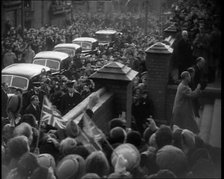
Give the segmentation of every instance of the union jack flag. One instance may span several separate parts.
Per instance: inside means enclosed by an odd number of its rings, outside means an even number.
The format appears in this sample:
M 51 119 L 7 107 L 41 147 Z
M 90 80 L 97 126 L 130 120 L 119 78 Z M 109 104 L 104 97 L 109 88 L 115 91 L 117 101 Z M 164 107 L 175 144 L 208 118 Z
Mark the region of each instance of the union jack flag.
M 57 128 L 58 129 L 64 129 L 66 127 L 66 123 L 69 121 L 63 119 L 61 115 L 60 115 L 58 111 L 52 104 L 46 96 L 44 96 L 43 104 L 42 108 L 41 117 L 41 122 L 43 122 L 47 123 L 47 124 Z

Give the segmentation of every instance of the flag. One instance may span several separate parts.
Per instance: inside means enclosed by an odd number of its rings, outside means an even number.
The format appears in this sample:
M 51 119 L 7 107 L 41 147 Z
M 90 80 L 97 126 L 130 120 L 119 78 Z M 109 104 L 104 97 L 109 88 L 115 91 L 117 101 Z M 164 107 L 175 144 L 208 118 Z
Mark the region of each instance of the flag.
M 97 127 L 90 117 L 86 112 L 84 112 L 83 117 L 83 128 L 82 128 L 86 135 L 87 133 L 87 135 L 92 137 L 97 141 L 98 141 L 103 138 L 103 134 L 104 135 L 102 131 Z
M 41 122 L 46 122 L 47 124 L 57 128 L 58 129 L 64 129 L 66 127 L 66 123 L 69 121 L 63 119 L 62 117 L 57 110 L 52 104 L 46 96 L 44 96 L 42 109 L 41 116 Z
M 100 139 L 105 139 L 105 135 L 104 134 L 95 124 L 92 120 L 90 116 L 94 115 L 90 109 L 86 109 L 88 110 L 84 111 L 82 118 L 79 123 L 80 130 L 81 132 L 81 136 L 86 139 L 87 139 L 88 143 L 92 145 L 96 150 L 102 150 L 102 148 L 99 142 Z M 92 114 L 89 114 L 90 113 Z

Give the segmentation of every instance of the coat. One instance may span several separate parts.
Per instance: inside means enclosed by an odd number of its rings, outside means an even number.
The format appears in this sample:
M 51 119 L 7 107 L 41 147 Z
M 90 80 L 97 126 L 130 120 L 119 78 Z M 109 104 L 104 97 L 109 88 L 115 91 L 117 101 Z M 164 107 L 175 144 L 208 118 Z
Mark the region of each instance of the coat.
M 74 92 L 73 95 L 73 97 L 70 97 L 68 93 L 67 93 L 62 96 L 60 105 L 60 109 L 59 109 L 62 114 L 63 115 L 64 115 L 68 112 L 78 104 L 82 101 L 82 97 L 81 96 L 78 92 Z
M 198 95 L 199 91 L 199 89 L 197 89 L 193 91 L 191 89 L 188 85 L 185 85 L 181 82 L 178 86 L 175 98 L 173 107 L 172 120 L 173 124 L 174 124 L 184 129 L 188 129 L 195 133 L 195 134 L 199 133 L 199 129 L 195 120 L 195 116 L 193 107 L 192 103 L 192 99 L 196 97 Z
M 24 114 L 33 114 L 35 116 L 37 121 L 39 122 L 40 120 L 41 111 L 39 106 L 38 105 L 36 109 L 35 109 L 32 104 L 29 104 L 26 109 L 25 108 Z

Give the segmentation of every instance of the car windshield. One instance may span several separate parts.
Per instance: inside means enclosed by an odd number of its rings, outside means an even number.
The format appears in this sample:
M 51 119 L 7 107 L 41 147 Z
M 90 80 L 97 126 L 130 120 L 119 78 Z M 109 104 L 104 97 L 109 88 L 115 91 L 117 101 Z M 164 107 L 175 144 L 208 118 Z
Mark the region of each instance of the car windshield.
M 96 34 L 96 38 L 100 41 L 103 42 L 110 42 L 112 39 L 112 34 Z
M 91 42 L 84 42 L 86 41 L 81 42 L 75 41 L 74 43 L 81 46 L 82 48 L 82 50 L 91 50 L 92 46 Z
M 26 90 L 28 88 L 28 84 L 29 80 L 26 78 L 21 76 L 7 75 L 2 75 L 2 82 L 4 82 L 10 87 L 21 88 L 19 89 Z
M 48 59 L 46 65 L 48 67 L 51 69 L 55 70 L 59 70 L 60 63 L 58 61 L 54 60 L 52 60 Z
M 35 64 L 38 64 L 46 66 L 50 68 L 51 69 L 55 70 L 59 70 L 60 65 L 59 61 L 51 59 L 36 59 L 32 62 Z

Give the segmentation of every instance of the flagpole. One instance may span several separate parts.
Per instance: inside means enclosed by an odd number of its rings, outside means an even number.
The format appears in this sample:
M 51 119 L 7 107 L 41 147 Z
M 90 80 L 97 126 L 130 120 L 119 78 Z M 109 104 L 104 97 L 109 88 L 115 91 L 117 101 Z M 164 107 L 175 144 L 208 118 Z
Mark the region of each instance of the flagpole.
M 38 148 L 40 137 L 41 124 L 43 115 L 43 107 L 44 101 L 46 97 L 46 95 L 44 95 L 43 103 L 41 109 L 41 116 L 40 121 L 38 125 L 38 133 L 36 145 L 35 150 L 36 153 L 39 154 L 39 149 Z

